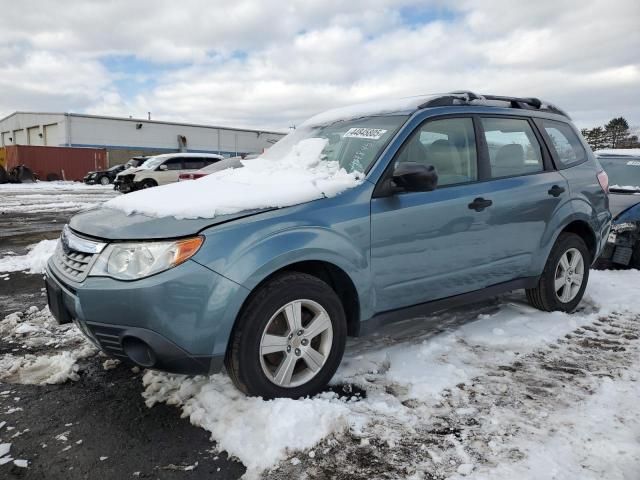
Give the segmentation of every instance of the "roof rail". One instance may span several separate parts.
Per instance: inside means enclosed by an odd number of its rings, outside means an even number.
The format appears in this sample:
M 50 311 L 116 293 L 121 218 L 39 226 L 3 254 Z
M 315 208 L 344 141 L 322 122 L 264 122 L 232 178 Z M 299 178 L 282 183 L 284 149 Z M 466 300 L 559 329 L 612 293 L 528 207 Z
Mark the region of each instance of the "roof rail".
M 526 97 L 528 98 L 489 95 L 479 95 L 469 91 L 454 91 L 431 99 L 419 106 L 419 109 L 431 107 L 444 106 L 475 105 L 479 105 L 499 107 L 545 111 L 561 115 L 567 118 L 570 118 L 566 112 L 549 103 L 543 102 L 539 99 L 534 97 Z

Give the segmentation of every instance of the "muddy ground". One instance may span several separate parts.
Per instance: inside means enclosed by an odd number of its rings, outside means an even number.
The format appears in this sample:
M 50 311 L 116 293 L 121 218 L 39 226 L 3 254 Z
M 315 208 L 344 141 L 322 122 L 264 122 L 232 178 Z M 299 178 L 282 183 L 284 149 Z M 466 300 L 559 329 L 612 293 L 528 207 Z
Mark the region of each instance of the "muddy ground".
M 181 419 L 176 408 L 163 405 L 147 408 L 141 396 L 142 384 L 139 373 L 133 373 L 130 366 L 120 365 L 113 369 L 103 370 L 103 357 L 92 357 L 80 362 L 80 381 L 54 385 L 34 385 L 0 384 L 0 423 L 4 421 L 14 430 L 2 432 L 2 441 L 12 443 L 11 453 L 14 458 L 30 460 L 28 470 L 9 465 L 0 466 L 0 478 L 51 479 L 96 479 L 152 478 L 169 479 L 210 478 L 237 479 L 245 472 L 242 464 L 227 459 L 225 455 L 214 454 L 214 446 L 207 432 L 191 425 L 187 419 Z M 11 251 L 22 256 L 26 251 L 26 247 L 41 240 L 56 238 L 73 212 L 61 213 L 6 213 L 0 216 L 0 257 Z M 46 305 L 41 275 L 13 272 L 7 281 L 0 280 L 0 318 L 33 305 L 40 308 Z M 0 355 L 13 351 L 17 346 L 0 342 Z M 55 439 L 61 434 L 68 440 Z

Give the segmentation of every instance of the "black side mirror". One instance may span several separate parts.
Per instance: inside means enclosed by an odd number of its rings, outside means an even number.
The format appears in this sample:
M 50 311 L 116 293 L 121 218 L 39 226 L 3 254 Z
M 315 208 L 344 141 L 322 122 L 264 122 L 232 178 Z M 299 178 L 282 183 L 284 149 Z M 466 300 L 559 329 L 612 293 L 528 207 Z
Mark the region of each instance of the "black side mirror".
M 425 191 L 431 191 L 436 189 L 438 180 L 438 176 L 434 166 L 431 165 L 427 166 L 413 162 L 403 162 L 397 164 L 394 171 L 392 179 L 393 183 L 402 191 L 412 192 Z

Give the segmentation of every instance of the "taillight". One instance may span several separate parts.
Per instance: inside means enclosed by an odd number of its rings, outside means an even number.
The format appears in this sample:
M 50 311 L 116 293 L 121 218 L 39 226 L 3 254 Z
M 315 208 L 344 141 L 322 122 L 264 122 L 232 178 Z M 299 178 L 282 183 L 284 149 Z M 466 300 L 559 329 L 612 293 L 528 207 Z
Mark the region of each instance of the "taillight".
M 606 194 L 609 194 L 609 181 L 607 173 L 603 170 L 599 172 L 598 171 L 597 178 L 599 183 L 601 187 Z

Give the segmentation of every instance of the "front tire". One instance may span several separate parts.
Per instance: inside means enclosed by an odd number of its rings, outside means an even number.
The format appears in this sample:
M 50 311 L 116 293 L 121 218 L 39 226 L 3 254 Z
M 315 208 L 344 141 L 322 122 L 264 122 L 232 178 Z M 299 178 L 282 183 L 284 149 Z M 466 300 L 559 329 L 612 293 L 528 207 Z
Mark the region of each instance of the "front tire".
M 153 188 L 154 187 L 158 186 L 157 182 L 155 180 L 151 179 L 146 179 L 142 181 L 141 185 L 141 189 Z
M 591 256 L 585 243 L 581 237 L 572 233 L 562 233 L 558 238 L 551 252 L 536 288 L 526 290 L 527 301 L 537 309 L 545 311 L 557 311 L 572 312 L 581 301 L 588 282 Z
M 336 371 L 343 356 L 347 333 L 345 313 L 339 298 L 330 286 L 314 276 L 296 272 L 288 272 L 278 275 L 261 286 L 252 294 L 237 320 L 225 360 L 227 370 L 235 386 L 247 395 L 260 396 L 266 399 L 281 397 L 296 398 L 314 395 L 323 390 Z
M 99 179 L 99 183 L 104 186 L 109 185 L 110 181 L 110 180 L 107 176 L 103 176 Z

